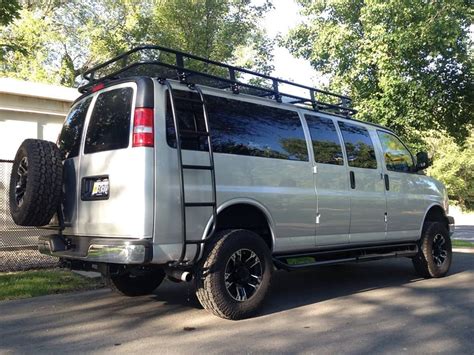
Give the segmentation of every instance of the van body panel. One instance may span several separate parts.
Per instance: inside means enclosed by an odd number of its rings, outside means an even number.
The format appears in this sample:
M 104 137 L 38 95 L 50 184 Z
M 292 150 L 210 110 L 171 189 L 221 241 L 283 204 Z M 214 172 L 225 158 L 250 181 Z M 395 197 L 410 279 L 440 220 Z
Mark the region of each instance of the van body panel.
M 255 205 L 263 211 L 270 223 L 273 241 L 273 253 L 279 253 L 355 245 L 419 239 L 421 228 L 427 209 L 434 204 L 443 205 L 445 191 L 442 184 L 426 176 L 414 173 L 398 173 L 385 169 L 383 151 L 376 132 L 376 128 L 358 121 L 310 111 L 290 105 L 243 94 L 236 95 L 219 89 L 202 87 L 204 94 L 297 112 L 304 132 L 308 153 L 308 161 L 302 161 L 214 152 L 218 212 L 235 203 L 247 203 Z M 79 156 L 65 160 L 64 199 L 64 212 L 67 225 L 65 235 L 108 238 L 115 240 L 149 239 L 153 263 L 162 264 L 178 259 L 182 249 L 183 235 L 177 150 L 169 145 L 167 139 L 166 116 L 166 89 L 155 79 L 145 79 L 145 85 L 139 81 L 124 81 L 86 96 L 93 98 L 86 117 Z M 129 146 L 123 148 L 90 153 L 84 152 L 87 131 L 98 94 L 122 87 L 130 87 L 134 90 L 130 128 Z M 333 121 L 340 141 L 344 164 L 334 165 L 315 162 L 310 132 L 304 115 L 323 117 Z M 338 122 L 344 122 L 365 128 L 370 133 L 377 161 L 376 170 L 349 166 L 349 158 Z M 133 111 L 137 104 L 154 107 L 154 148 L 131 148 Z M 186 202 L 209 202 L 212 198 L 210 172 L 205 170 L 187 170 L 184 174 Z M 191 240 L 203 239 L 212 222 L 212 208 L 208 207 L 186 208 L 186 239 Z M 93 176 L 109 176 L 110 194 L 107 200 L 85 201 L 81 199 L 81 179 Z M 208 152 L 183 149 L 183 164 L 209 165 Z M 187 86 L 170 80 L 175 90 L 190 91 Z M 195 245 L 187 245 L 187 259 L 191 259 L 196 249 Z M 390 190 L 386 192 L 383 175 L 387 173 L 390 179 Z M 354 171 L 356 187 L 351 189 L 349 172 Z
M 317 200 L 316 231 L 316 246 L 349 244 L 350 232 L 350 204 L 349 191 L 345 153 L 342 144 L 342 137 L 336 127 L 336 122 L 332 119 L 319 115 L 310 115 L 303 112 L 309 134 L 308 140 L 310 144 L 314 167 L 314 181 Z M 318 141 L 318 139 L 326 139 L 326 144 L 328 137 L 316 137 L 311 134 L 317 126 L 313 126 L 314 122 L 309 121 L 316 118 L 323 120 L 331 125 L 333 138 L 338 140 L 339 149 L 342 154 L 339 158 L 342 164 L 339 165 L 320 162 L 316 157 L 318 154 L 318 145 L 314 146 L 313 141 Z
M 153 234 L 153 186 L 154 175 L 153 168 L 153 159 L 152 148 L 130 148 L 125 149 L 95 153 L 88 157 L 83 157 L 79 171 L 79 181 L 86 177 L 93 176 L 101 176 L 105 175 L 109 177 L 110 195 L 108 200 L 86 201 L 81 200 L 81 183 L 78 184 L 78 220 L 73 231 L 75 235 L 139 238 L 151 238 Z
M 419 173 L 414 172 L 413 168 L 406 171 L 400 171 L 390 170 L 387 166 L 384 149 L 379 135 L 384 134 L 398 140 L 410 155 L 412 167 L 415 167 L 415 160 L 409 151 L 400 139 L 392 132 L 376 129 L 377 134 L 373 132 L 374 141 L 379 151 L 379 159 L 382 163 L 383 174 L 387 176 L 388 186 L 386 186 L 385 192 L 387 203 L 387 240 L 399 241 L 406 240 L 417 240 L 420 236 L 420 227 L 423 223 L 426 212 L 432 204 L 443 200 L 444 190 L 443 185 L 434 179 Z
M 351 243 L 367 242 L 385 240 L 385 220 L 386 204 L 383 181 L 380 176 L 380 171 L 376 170 L 363 169 L 359 168 L 349 168 L 354 172 L 356 184 L 355 189 L 351 189 L 350 194 L 351 205 L 350 230 L 350 239 Z
M 420 227 L 423 223 L 424 217 L 426 212 L 433 203 L 438 203 L 442 201 L 443 191 L 434 179 L 426 176 L 413 173 L 403 173 L 387 171 L 390 181 L 390 190 L 386 191 L 388 223 L 387 228 L 387 239 L 394 240 L 415 240 L 419 239 L 420 233 Z
M 152 238 L 153 232 L 154 205 L 153 201 L 154 179 L 154 163 L 153 148 L 132 148 L 132 138 L 133 112 L 136 105 L 138 86 L 135 82 L 126 82 L 103 89 L 92 94 L 93 99 L 88 111 L 83 131 L 79 156 L 65 161 L 65 186 L 66 192 L 65 219 L 69 224 L 64 233 L 79 236 L 117 238 Z M 92 114 L 99 95 L 122 88 L 131 88 L 133 92 L 131 105 L 129 137 L 127 146 L 120 149 L 113 149 L 90 153 L 85 153 L 84 147 Z M 109 198 L 102 200 L 84 200 L 82 196 L 84 191 L 83 179 L 97 176 L 107 177 L 109 182 Z
M 359 129 L 363 129 L 366 135 L 368 132 L 367 142 L 371 142 L 373 146 L 375 156 L 372 157 L 374 166 L 366 168 L 351 166 L 350 161 L 355 158 L 347 150 L 347 145 L 351 143 L 344 139 L 344 134 L 339 123 L 338 128 L 343 136 L 348 174 L 346 175 L 350 185 L 350 175 L 353 174 L 354 180 L 354 186 L 349 188 L 350 204 L 350 243 L 385 241 L 386 224 L 385 220 L 386 206 L 385 189 L 380 158 L 377 152 L 378 148 L 374 142 L 376 138 L 373 134 L 372 129 L 359 123 L 347 122 L 348 127 L 353 127 Z M 361 152 L 364 149 L 360 148 Z
M 314 246 L 314 238 L 316 207 L 316 199 L 313 182 L 312 164 L 308 161 L 295 161 L 220 153 L 214 153 L 218 207 L 233 199 L 247 199 L 257 201 L 269 210 L 274 221 L 275 250 L 293 250 Z M 156 87 L 157 117 L 157 123 L 155 127 L 155 153 L 157 177 L 156 186 L 155 243 L 171 245 L 182 239 L 181 225 L 179 174 L 176 149 L 169 146 L 166 139 L 165 117 L 166 113 L 166 92 L 164 87 L 157 83 Z M 186 202 L 211 202 L 211 185 L 210 172 L 190 170 L 184 172 Z M 201 239 L 212 212 L 212 207 L 186 208 L 187 239 Z M 182 150 L 183 164 L 202 165 L 209 165 L 208 152 Z M 173 84 L 178 89 L 187 91 L 184 86 Z M 221 96 L 228 97 L 235 100 L 235 96 Z M 206 95 L 207 90 L 203 90 Z

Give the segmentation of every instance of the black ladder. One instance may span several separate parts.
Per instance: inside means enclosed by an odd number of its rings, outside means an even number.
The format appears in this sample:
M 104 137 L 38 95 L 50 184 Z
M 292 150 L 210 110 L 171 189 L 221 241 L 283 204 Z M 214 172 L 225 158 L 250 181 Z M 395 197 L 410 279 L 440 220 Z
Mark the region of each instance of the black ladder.
M 211 239 L 215 230 L 217 221 L 217 210 L 216 185 L 214 159 L 207 111 L 203 93 L 199 87 L 193 84 L 187 84 L 190 89 L 197 92 L 200 100 L 181 97 L 174 98 L 173 89 L 170 83 L 164 79 L 160 79 L 159 82 L 167 87 L 167 91 L 170 99 L 172 117 L 175 129 L 179 176 L 180 192 L 180 205 L 182 221 L 182 250 L 179 259 L 171 266 L 192 266 L 197 260 L 201 252 L 202 245 Z M 212 201 L 200 202 L 187 202 L 185 194 L 184 170 L 206 170 L 210 172 L 211 178 Z M 197 208 L 199 207 L 212 207 L 212 226 L 210 231 L 204 239 L 192 240 L 187 240 L 186 221 L 186 208 Z M 175 103 L 176 99 L 180 101 L 185 101 L 203 105 L 202 106 L 205 127 L 205 131 L 181 130 L 179 120 L 176 114 Z M 207 137 L 209 160 L 209 165 L 199 165 L 183 164 L 181 137 Z M 187 247 L 190 244 L 196 244 L 196 249 L 195 256 L 191 261 L 185 262 Z

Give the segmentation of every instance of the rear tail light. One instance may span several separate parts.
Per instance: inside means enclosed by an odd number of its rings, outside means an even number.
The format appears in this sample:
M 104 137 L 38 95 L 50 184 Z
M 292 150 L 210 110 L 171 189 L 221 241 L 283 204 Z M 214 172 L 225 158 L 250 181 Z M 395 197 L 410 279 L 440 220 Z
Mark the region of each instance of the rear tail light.
M 133 137 L 133 147 L 154 147 L 154 128 L 153 124 L 154 118 L 154 110 L 151 108 L 136 108 L 134 112 Z

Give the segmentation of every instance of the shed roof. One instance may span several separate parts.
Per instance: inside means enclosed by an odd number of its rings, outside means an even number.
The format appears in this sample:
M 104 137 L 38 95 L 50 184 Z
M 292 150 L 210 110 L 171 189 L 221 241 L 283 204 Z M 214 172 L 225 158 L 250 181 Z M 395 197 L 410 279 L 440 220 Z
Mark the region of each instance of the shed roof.
M 80 94 L 76 89 L 55 85 L 26 81 L 10 78 L 0 78 L 0 93 L 1 93 L 33 97 L 70 102 L 74 101 Z

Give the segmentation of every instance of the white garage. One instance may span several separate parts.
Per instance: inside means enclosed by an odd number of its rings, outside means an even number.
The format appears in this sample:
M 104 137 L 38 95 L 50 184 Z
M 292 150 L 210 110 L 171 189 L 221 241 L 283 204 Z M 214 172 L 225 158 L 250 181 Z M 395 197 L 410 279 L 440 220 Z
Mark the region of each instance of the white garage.
M 61 128 L 62 124 L 71 104 L 79 95 L 78 91 L 75 89 L 52 85 L 24 81 L 8 78 L 0 78 L 0 159 L 13 160 L 17 149 L 23 140 L 27 138 L 36 138 L 50 140 L 55 142 Z

